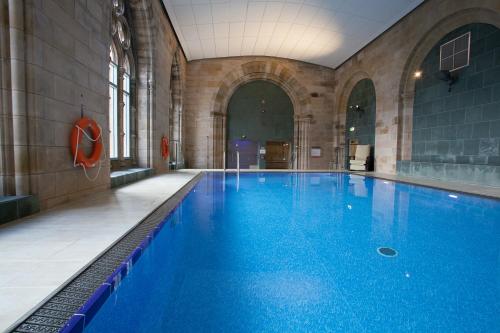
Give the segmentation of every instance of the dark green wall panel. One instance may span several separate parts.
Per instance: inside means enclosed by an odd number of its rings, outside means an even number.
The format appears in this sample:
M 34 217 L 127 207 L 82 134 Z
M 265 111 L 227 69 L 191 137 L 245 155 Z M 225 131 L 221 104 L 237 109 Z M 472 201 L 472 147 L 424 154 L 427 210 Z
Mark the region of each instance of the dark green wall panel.
M 500 137 L 498 128 L 500 117 L 500 29 L 487 24 L 469 24 L 450 33 L 437 43 L 424 60 L 421 66 L 423 77 L 416 82 L 413 121 L 412 161 L 440 163 L 500 165 L 499 149 Z M 471 33 L 471 57 L 469 66 L 457 71 L 459 79 L 448 93 L 448 84 L 438 79 L 440 45 L 470 31 Z
M 257 142 L 261 146 L 265 146 L 266 141 L 285 141 L 293 144 L 294 123 L 293 118 L 293 106 L 289 97 L 283 89 L 271 82 L 259 80 L 248 83 L 238 88 L 231 98 L 228 106 L 227 121 L 227 138 L 229 144 L 236 140 L 240 140 L 245 136 L 247 140 Z M 227 148 L 229 153 L 233 150 L 231 146 Z M 265 167 L 262 160 L 261 167 Z

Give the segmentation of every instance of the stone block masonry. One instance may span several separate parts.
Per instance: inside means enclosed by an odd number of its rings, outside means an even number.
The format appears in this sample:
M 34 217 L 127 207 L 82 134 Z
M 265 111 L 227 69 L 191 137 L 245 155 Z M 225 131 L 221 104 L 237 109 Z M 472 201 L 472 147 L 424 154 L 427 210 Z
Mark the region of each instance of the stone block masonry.
M 193 61 L 188 64 L 186 93 L 185 97 L 186 128 L 186 161 L 188 166 L 194 168 L 205 168 L 222 167 L 223 151 L 226 135 L 226 126 L 225 117 L 229 100 L 236 88 L 245 83 L 257 80 L 269 80 L 284 89 L 292 100 L 295 120 L 295 145 L 299 150 L 297 167 L 303 169 L 328 169 L 333 157 L 332 138 L 333 70 L 328 68 L 292 60 L 268 57 L 234 57 Z M 312 146 L 322 147 L 323 155 L 319 158 L 310 158 L 310 150 Z

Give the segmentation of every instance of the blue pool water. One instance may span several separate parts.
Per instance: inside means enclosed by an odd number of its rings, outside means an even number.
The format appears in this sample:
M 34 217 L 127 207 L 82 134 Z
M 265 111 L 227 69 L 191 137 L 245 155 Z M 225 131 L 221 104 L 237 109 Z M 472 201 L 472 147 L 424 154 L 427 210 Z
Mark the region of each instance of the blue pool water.
M 235 174 L 208 173 L 185 199 L 115 292 L 110 297 L 87 327 L 85 332 L 400 332 L 500 332 L 500 201 L 351 175 L 334 173 L 245 173 L 238 178 Z M 384 257 L 377 253 L 378 247 L 389 247 L 397 250 L 397 257 Z

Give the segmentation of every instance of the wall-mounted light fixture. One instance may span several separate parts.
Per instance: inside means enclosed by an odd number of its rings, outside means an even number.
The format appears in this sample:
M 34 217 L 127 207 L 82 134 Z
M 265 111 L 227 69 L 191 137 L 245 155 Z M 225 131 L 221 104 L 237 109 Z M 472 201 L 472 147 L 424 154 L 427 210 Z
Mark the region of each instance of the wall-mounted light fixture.
M 438 78 L 448 84 L 448 92 L 451 92 L 452 85 L 456 83 L 457 82 L 459 78 L 457 72 L 455 71 L 452 72 L 448 70 L 441 70 L 439 73 Z
M 416 79 L 420 79 L 422 76 L 422 71 L 418 70 L 416 72 L 415 70 L 414 77 Z
M 349 109 L 356 112 L 362 112 L 365 110 L 359 105 L 352 105 L 348 107 L 350 108 Z
M 355 131 L 355 127 L 353 126 L 349 128 L 350 133 L 351 132 L 354 132 Z

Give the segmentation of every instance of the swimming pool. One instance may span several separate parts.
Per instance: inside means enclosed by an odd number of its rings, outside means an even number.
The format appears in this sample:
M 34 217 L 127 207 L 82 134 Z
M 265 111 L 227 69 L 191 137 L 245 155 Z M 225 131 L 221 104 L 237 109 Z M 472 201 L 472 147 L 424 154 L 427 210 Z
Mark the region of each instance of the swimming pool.
M 241 173 L 207 173 L 170 216 L 160 232 L 86 327 L 84 332 L 302 332 L 380 332 L 421 331 L 443 332 L 498 331 L 500 314 L 500 201 L 342 173 Z M 384 256 L 377 251 L 381 246 L 395 250 L 394 256 Z

